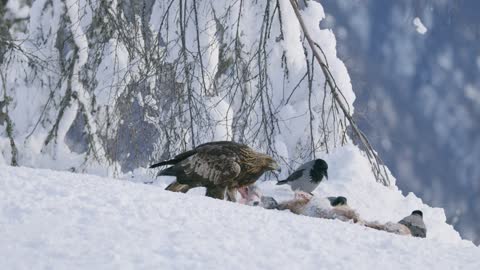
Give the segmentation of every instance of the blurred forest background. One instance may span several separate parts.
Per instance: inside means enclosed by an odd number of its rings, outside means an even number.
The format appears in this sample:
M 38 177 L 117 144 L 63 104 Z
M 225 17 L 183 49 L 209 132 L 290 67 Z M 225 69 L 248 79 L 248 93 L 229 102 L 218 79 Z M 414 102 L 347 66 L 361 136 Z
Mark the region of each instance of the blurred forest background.
M 451 1 L 443 0 L 423 1 L 321 0 L 328 17 L 320 25 L 333 29 L 336 36 L 339 56 L 347 66 L 357 98 L 355 104 L 355 117 L 396 178 L 400 189 L 414 192 L 431 205 L 445 208 L 449 221 L 466 237 L 480 244 L 480 204 L 478 199 L 480 195 L 480 95 L 480 32 L 479 1 Z M 413 21 L 418 16 L 429 31 L 422 35 L 416 31 Z

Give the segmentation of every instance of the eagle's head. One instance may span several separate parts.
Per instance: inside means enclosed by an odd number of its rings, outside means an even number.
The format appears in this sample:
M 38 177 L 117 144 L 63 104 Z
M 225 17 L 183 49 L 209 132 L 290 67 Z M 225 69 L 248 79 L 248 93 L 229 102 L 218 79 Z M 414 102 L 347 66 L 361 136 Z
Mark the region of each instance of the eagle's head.
M 269 155 L 257 152 L 249 148 L 243 148 L 240 152 L 248 173 L 255 175 L 258 177 L 262 174 L 267 171 L 273 171 L 280 172 L 281 168 L 277 162 Z
M 262 163 L 263 166 L 262 167 L 266 170 L 275 171 L 279 173 L 281 172 L 281 168 L 277 162 L 271 157 L 267 155 L 266 154 L 263 158 Z

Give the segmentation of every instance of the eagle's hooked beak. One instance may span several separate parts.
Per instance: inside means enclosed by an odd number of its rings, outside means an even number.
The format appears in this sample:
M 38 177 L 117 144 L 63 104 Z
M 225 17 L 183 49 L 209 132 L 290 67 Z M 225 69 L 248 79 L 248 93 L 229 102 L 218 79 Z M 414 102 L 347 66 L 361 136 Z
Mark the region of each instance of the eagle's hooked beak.
M 272 164 L 272 166 L 270 167 L 273 174 L 278 178 L 278 177 L 281 172 L 281 168 L 278 163 L 274 162 L 276 163 Z

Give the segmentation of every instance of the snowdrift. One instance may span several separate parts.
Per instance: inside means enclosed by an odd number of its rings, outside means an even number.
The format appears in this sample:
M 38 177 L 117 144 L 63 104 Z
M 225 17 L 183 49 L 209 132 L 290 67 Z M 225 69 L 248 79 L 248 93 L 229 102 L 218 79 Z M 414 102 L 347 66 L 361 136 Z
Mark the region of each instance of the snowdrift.
M 53 1 L 33 1 L 33 6 L 14 13 L 31 14 L 24 31 L 11 31 L 21 50 L 8 52 L 9 65 L 0 66 L 8 75 L 3 81 L 8 102 L 1 111 L 12 120 L 11 130 L 0 128 L 0 249 L 2 269 L 109 269 L 128 268 L 135 269 L 278 268 L 282 269 L 301 268 L 444 268 L 480 269 L 478 263 L 479 251 L 472 243 L 462 240 L 457 232 L 447 223 L 443 209 L 429 207 L 413 194 L 404 197 L 392 181 L 390 188 L 376 183 L 367 160 L 345 135 L 348 125 L 341 114 L 336 114 L 329 91 L 323 90 L 325 79 L 313 61 L 288 0 L 280 0 L 275 7 L 271 1 L 195 1 L 184 7 L 161 1 L 152 1 L 148 12 L 127 4 L 110 6 L 108 1 Z M 271 211 L 195 196 L 164 192 L 162 188 L 173 179 L 165 177 L 154 180 L 153 185 L 135 184 L 130 181 L 152 182 L 154 172 L 140 169 L 153 160 L 168 157 L 199 142 L 231 139 L 244 142 L 259 150 L 273 155 L 287 170 L 318 156 L 328 161 L 330 178 L 315 191 L 318 196 L 346 195 L 351 206 L 366 220 L 397 221 L 416 209 L 422 210 L 428 229 L 427 239 L 416 239 L 392 235 L 351 224 L 295 216 L 286 212 Z M 310 33 L 324 50 L 326 60 L 352 114 L 355 96 L 346 68 L 336 54 L 336 42 L 332 31 L 317 27 L 325 15 L 320 3 L 311 2 L 301 11 Z M 124 181 L 70 173 L 7 167 L 16 163 L 27 166 L 110 175 L 135 170 Z M 264 193 L 280 200 L 291 198 L 292 192 L 286 187 L 277 187 L 272 180 L 258 183 Z M 150 56 L 136 53 L 136 47 L 158 52 Z M 190 105 L 183 93 L 188 90 L 198 104 Z M 160 63 L 161 67 L 152 75 L 150 63 Z M 38 63 L 31 62 L 23 52 L 39 57 Z M 73 37 L 62 44 L 56 41 L 65 36 Z M 196 53 L 184 55 L 180 49 Z M 119 16 L 106 16 L 114 10 Z M 192 194 L 201 194 L 203 190 L 194 190 Z M 99 30 L 110 33 L 98 36 Z M 186 45 L 178 46 L 183 37 Z M 187 30 L 184 37 L 180 26 Z
M 204 197 L 173 193 L 164 191 L 158 186 L 140 184 L 95 176 L 45 170 L 0 166 L 0 251 L 3 269 L 256 269 L 454 269 L 480 269 L 480 249 L 469 242 L 456 239 L 444 230 L 446 237 L 432 229 L 428 239 L 420 239 L 390 234 L 347 223 L 298 216 L 285 212 L 246 206 Z M 342 174 L 335 173 L 321 191 L 326 192 L 332 189 L 355 185 L 359 192 L 363 192 L 368 184 L 359 185 L 359 181 L 352 179 L 342 179 Z M 390 196 L 391 203 L 382 207 L 389 207 L 397 203 L 396 190 L 385 190 L 385 197 Z M 377 211 L 363 206 L 352 197 L 352 203 L 365 215 Z M 424 207 L 427 222 L 437 210 Z M 420 203 L 410 196 L 403 200 L 411 204 Z M 376 196 L 374 189 L 371 193 L 382 203 L 384 196 Z M 337 165 L 334 154 L 331 161 L 332 169 Z M 287 190 L 279 190 L 277 194 L 287 196 Z M 389 215 L 380 211 L 376 215 L 383 218 Z M 440 226 L 436 230 L 446 229 L 453 229 Z M 270 182 L 266 182 L 261 185 L 266 188 Z
M 386 187 L 376 182 L 366 157 L 356 146 L 349 145 L 335 149 L 330 155 L 321 156 L 329 165 L 329 179 L 322 182 L 313 193 L 317 196 L 325 197 L 330 196 L 344 196 L 348 198 L 348 204 L 359 212 L 363 220 L 384 222 L 397 221 L 410 214 L 413 210 L 420 209 L 424 214 L 424 219 L 428 229 L 427 238 L 450 243 L 462 241 L 460 234 L 450 225 L 446 221 L 446 216 L 443 208 L 430 207 L 414 194 L 409 192 L 405 197 L 393 181 L 392 186 Z M 279 201 L 292 199 L 294 194 L 288 186 L 278 186 L 275 181 L 256 181 L 264 195 L 272 196 Z M 130 181 L 148 183 L 152 182 L 152 170 L 139 169 L 133 173 L 122 176 Z M 173 181 L 174 177 L 160 177 L 152 183 L 163 188 Z M 206 192 L 202 187 L 189 193 L 196 195 L 202 195 Z M 395 181 L 394 177 L 390 175 L 390 180 Z M 288 176 L 283 173 L 283 177 Z

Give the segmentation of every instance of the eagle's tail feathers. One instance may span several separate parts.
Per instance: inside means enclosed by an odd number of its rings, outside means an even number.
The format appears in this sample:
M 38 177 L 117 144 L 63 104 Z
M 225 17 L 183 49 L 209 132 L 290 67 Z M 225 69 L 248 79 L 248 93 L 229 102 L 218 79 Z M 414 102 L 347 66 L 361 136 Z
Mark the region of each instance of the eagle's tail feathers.
M 163 161 L 152 165 L 148 168 L 155 168 L 160 166 L 169 165 L 173 165 L 195 154 L 196 152 L 195 150 L 191 150 L 180 154 L 176 156 L 172 159 L 165 161 Z
M 150 168 L 154 168 L 165 165 L 172 164 L 174 164 L 170 162 L 173 160 L 167 160 L 169 161 L 165 161 L 158 163 L 154 164 L 148 167 Z
M 168 168 L 167 168 L 159 172 L 157 176 L 176 176 L 177 172 L 175 166 L 173 166 Z

